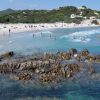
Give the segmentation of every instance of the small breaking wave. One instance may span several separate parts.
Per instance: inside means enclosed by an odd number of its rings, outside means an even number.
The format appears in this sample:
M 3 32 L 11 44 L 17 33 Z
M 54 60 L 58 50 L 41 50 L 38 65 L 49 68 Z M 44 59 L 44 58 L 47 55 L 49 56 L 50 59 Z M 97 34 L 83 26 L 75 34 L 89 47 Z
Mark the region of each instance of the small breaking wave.
M 8 44 L 10 44 L 14 41 L 9 41 Z
M 75 32 L 71 34 L 61 36 L 60 39 L 67 38 L 68 38 L 75 42 L 82 42 L 87 43 L 85 42 L 90 42 L 92 40 L 88 37 L 97 33 L 100 33 L 100 30 L 92 30 L 90 31 L 85 31 Z
M 48 34 L 52 34 L 52 32 L 50 31 L 44 31 L 41 33 Z
M 12 44 L 15 40 L 11 40 L 13 41 L 8 41 L 8 44 Z
M 84 39 L 86 40 L 78 39 L 73 40 L 75 39 L 72 40 L 75 42 L 79 42 L 86 43 L 91 41 L 91 39 L 89 38 Z

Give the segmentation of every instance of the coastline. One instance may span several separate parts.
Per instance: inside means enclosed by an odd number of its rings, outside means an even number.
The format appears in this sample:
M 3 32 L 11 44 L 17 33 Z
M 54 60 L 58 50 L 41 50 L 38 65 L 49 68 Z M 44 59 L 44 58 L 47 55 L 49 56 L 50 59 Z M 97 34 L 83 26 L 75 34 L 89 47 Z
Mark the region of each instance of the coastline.
M 59 22 L 55 23 L 45 23 L 31 24 L 22 23 L 14 24 L 9 23 L 11 24 L 0 24 L 0 35 L 4 35 L 12 33 L 17 33 L 30 31 L 41 30 L 49 29 L 64 28 L 74 28 L 89 27 L 99 27 L 99 25 L 97 25 L 89 23 L 76 24 L 74 23 L 64 23 Z

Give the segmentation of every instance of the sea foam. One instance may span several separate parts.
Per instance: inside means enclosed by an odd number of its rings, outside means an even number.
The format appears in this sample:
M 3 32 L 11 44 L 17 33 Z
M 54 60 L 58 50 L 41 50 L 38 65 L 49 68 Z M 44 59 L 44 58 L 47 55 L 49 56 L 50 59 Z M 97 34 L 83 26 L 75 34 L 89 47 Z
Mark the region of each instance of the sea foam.
M 68 38 L 73 41 L 76 42 L 82 42 L 86 43 L 92 40 L 91 39 L 89 36 L 93 35 L 97 33 L 100 33 L 100 30 L 91 30 L 89 31 L 84 31 L 76 32 L 66 35 L 61 36 L 60 39 L 67 38 Z

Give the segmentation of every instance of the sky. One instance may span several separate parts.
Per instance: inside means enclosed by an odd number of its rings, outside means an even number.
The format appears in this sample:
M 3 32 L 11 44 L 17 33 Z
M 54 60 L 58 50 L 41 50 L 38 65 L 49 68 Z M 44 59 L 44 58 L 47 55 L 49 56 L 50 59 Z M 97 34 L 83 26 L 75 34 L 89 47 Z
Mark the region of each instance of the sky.
M 89 8 L 95 9 L 96 10 L 100 10 L 100 0 L 0 0 L 0 10 L 8 9 L 9 8 L 17 10 L 15 9 L 19 10 L 24 9 L 52 9 L 64 6 L 74 6 L 79 7 L 84 5 L 88 7 Z

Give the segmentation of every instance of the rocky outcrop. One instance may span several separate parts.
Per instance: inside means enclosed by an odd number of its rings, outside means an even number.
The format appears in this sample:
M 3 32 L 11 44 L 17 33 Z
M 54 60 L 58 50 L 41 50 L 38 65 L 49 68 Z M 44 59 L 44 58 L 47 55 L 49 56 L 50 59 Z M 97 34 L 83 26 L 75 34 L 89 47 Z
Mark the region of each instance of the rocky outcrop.
M 76 49 L 73 48 L 69 49 L 68 53 L 69 52 L 73 57 L 73 55 L 78 53 L 78 51 Z
M 2 61 L 0 63 L 0 73 L 3 74 L 10 74 L 16 81 L 16 79 L 18 80 L 27 81 L 35 79 L 39 81 L 38 82 L 42 83 L 46 83 L 57 82 L 63 80 L 68 79 L 72 77 L 76 74 L 80 72 L 83 67 L 85 68 L 85 70 L 87 67 L 87 71 L 89 75 L 93 75 L 95 73 L 95 69 L 92 67 L 88 68 L 87 66 L 84 67 L 84 64 L 83 65 L 79 64 L 81 62 L 81 63 L 87 63 L 84 61 L 87 60 L 93 63 L 96 61 L 100 62 L 100 57 L 99 55 L 97 56 L 90 55 L 89 51 L 86 49 L 78 53 L 77 50 L 72 48 L 72 49 L 68 50 L 70 51 L 66 53 L 62 52 L 58 52 L 55 54 L 44 54 L 43 56 L 39 57 L 33 57 L 35 56 L 29 57 L 20 57 L 16 59 L 10 60 L 8 62 Z M 15 54 L 12 52 L 8 52 L 0 56 L 3 58 L 8 58 L 13 56 Z M 60 63 L 64 61 L 69 61 L 73 59 L 73 58 L 79 61 L 80 62 L 79 63 L 71 63 L 67 62 L 64 64 Z M 79 55 L 75 58 L 73 57 L 75 53 L 76 54 Z M 84 57 L 85 60 L 83 60 Z M 89 62 L 88 65 L 89 67 Z M 82 60 L 82 62 L 80 61 Z
M 95 56 L 96 60 L 96 62 L 100 62 L 100 55 L 96 55 L 98 56 Z
M 89 55 L 89 51 L 86 49 L 85 49 L 80 52 L 80 56 L 87 57 Z
M 92 75 L 96 73 L 95 69 L 92 67 L 90 67 L 88 72 L 90 76 L 91 75 Z
M 59 78 L 63 79 L 72 77 L 73 76 L 75 72 L 79 72 L 80 67 L 76 64 L 69 64 L 65 66 L 63 66 L 59 63 L 61 62 L 53 62 L 53 60 L 42 61 L 38 60 L 36 61 L 32 60 L 34 61 L 16 62 L 4 63 L 0 64 L 0 73 L 7 74 L 11 73 L 15 75 L 13 76 L 16 76 L 18 80 L 31 80 L 33 76 L 37 75 L 38 76 L 38 80 L 41 80 L 39 81 L 43 83 L 47 82 L 48 83 L 54 81 L 59 80 Z
M 0 59 L 8 58 L 14 56 L 14 52 L 13 51 L 9 51 L 9 52 L 4 53 L 0 55 Z

